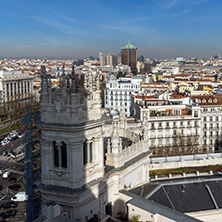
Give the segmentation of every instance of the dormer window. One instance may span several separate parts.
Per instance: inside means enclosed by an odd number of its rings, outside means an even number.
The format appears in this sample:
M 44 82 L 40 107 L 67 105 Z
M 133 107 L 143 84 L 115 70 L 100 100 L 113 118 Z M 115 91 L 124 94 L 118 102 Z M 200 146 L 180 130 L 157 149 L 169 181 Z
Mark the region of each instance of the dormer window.
M 214 101 L 215 104 L 217 101 L 217 99 L 212 100 Z
M 204 103 L 206 103 L 206 100 L 204 99 L 201 101 Z
M 210 103 L 212 103 L 212 100 L 210 99 L 207 101 Z

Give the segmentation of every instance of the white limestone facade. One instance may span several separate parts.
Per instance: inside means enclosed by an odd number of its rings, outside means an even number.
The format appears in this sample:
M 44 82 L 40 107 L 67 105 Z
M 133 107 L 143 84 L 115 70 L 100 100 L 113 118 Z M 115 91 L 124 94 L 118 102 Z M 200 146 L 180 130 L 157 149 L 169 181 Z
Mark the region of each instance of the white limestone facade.
M 140 91 L 140 86 L 143 79 L 143 77 L 141 76 L 133 76 L 130 78 L 122 78 L 116 79 L 115 75 L 112 73 L 107 80 L 104 98 L 104 102 L 105 108 L 112 109 L 120 111 L 122 104 L 125 108 L 125 112 L 127 116 L 130 116 L 131 97 L 131 93 Z
M 83 89 L 78 83 L 73 69 L 72 74 L 72 78 L 64 75 L 60 76 L 60 82 L 59 87 L 55 88 L 51 87 L 50 79 L 47 78 L 44 67 L 42 67 L 42 85 L 40 101 L 41 109 L 40 111 L 41 119 L 38 124 L 41 131 L 41 181 L 39 185 L 42 201 L 42 209 L 47 207 L 53 202 L 61 206 L 62 212 L 72 221 L 86 221 L 100 213 L 116 216 L 120 213 L 124 212 L 124 202 L 121 200 L 119 191 L 125 188 L 148 182 L 149 180 L 149 157 L 151 153 L 147 145 L 146 126 L 144 126 L 143 135 L 139 140 L 137 136 L 132 145 L 123 149 L 121 138 L 127 125 L 123 107 L 121 112 L 120 119 L 105 128 L 109 131 L 110 142 L 107 143 L 107 153 L 104 148 L 104 132 L 105 120 L 101 114 L 100 84 L 98 75 L 91 75 L 85 80 Z

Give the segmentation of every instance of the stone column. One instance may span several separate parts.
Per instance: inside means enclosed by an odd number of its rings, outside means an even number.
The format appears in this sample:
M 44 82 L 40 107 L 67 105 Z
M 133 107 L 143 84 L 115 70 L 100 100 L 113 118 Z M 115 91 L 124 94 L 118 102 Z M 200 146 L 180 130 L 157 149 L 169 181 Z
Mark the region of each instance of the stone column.
M 7 101 L 9 101 L 9 99 L 11 96 L 11 83 L 8 83 L 9 89 L 9 95 Z
M 86 151 L 87 159 L 87 164 L 90 163 L 90 144 L 91 140 L 88 140 L 86 141 L 87 145 L 87 153 Z
M 14 83 L 13 81 L 12 86 L 12 94 L 14 98 L 15 94 L 14 91 L 15 93 Z

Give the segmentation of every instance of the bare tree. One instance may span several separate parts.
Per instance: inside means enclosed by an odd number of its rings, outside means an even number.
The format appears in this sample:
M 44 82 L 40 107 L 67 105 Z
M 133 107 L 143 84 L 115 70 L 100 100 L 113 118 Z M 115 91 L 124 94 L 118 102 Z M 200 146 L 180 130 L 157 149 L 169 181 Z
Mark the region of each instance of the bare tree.
M 201 136 L 197 135 L 191 134 L 193 135 L 187 136 L 187 154 L 194 154 L 199 153 L 201 152 L 200 145 L 200 137 Z

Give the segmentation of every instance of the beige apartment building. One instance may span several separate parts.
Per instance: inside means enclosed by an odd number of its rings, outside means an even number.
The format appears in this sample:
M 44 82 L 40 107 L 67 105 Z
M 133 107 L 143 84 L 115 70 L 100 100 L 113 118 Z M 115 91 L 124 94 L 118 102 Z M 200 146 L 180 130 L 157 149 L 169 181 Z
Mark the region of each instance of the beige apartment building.
M 202 141 L 200 140 L 201 134 L 201 118 L 200 107 L 196 106 L 184 105 L 169 105 L 147 106 L 143 102 L 137 103 L 139 102 L 133 103 L 131 109 L 135 117 L 141 121 L 141 125 L 147 122 L 148 126 L 149 147 L 153 150 L 155 156 L 164 156 L 173 155 L 184 154 L 203 153 L 202 145 L 201 147 Z

